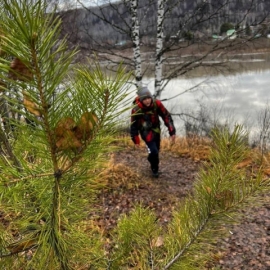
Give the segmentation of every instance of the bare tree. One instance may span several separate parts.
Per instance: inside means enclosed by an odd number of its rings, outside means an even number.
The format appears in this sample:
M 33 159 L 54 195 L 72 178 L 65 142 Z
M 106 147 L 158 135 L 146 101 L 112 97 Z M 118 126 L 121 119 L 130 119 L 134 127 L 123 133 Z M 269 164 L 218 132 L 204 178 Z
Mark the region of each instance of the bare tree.
M 159 0 L 150 0 L 146 1 L 134 0 L 130 1 L 126 0 L 116 2 L 111 0 L 103 1 L 103 6 L 97 3 L 93 7 L 93 1 L 89 2 L 78 0 L 76 1 L 84 8 L 61 14 L 65 26 L 65 21 L 70 21 L 71 14 L 76 12 L 73 25 L 75 32 L 80 34 L 75 43 L 83 45 L 87 52 L 95 53 L 107 68 L 113 70 L 115 64 L 122 62 L 134 72 L 136 86 L 140 86 L 145 76 L 155 74 L 155 95 L 159 97 L 171 79 L 187 74 L 194 69 L 201 68 L 220 71 L 227 67 L 227 55 L 235 50 L 242 51 L 256 45 L 258 35 L 266 35 L 269 30 L 268 17 L 270 9 L 270 4 L 260 0 L 231 1 L 227 0 L 212 1 L 198 0 L 190 1 L 173 0 L 169 1 Z M 220 28 L 224 22 L 234 25 L 234 33 L 220 35 Z M 246 30 L 248 24 L 252 29 L 249 36 Z M 216 39 L 212 39 L 212 34 L 216 34 Z M 73 41 L 73 33 L 69 34 Z M 92 2 L 92 6 L 86 4 Z M 96 30 L 98 26 L 98 34 Z

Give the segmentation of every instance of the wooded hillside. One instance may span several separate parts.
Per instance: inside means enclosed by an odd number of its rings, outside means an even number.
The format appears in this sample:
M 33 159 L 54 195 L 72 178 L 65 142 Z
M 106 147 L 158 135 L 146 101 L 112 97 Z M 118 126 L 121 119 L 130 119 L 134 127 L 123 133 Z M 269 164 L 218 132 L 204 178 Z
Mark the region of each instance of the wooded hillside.
M 261 1 L 239 0 L 230 2 L 222 0 L 212 0 L 206 1 L 196 0 L 186 1 L 172 0 L 166 2 L 165 11 L 164 38 L 168 40 L 175 37 L 177 33 L 179 39 L 186 37 L 187 32 L 191 32 L 195 35 L 210 37 L 214 34 L 220 32 L 221 25 L 226 22 L 231 23 L 237 27 L 244 27 L 258 24 L 270 11 L 270 1 Z M 96 43 L 110 46 L 115 45 L 122 46 L 127 44 L 130 40 L 130 29 L 131 19 L 128 5 L 130 1 L 126 4 L 121 1 L 116 3 L 112 3 L 97 7 L 75 9 L 60 13 L 63 23 L 63 33 L 70 35 L 70 41 L 83 47 L 90 47 Z M 140 37 L 143 43 L 150 45 L 156 37 L 157 1 L 149 0 L 138 1 L 140 28 Z M 106 18 L 106 20 L 100 18 Z

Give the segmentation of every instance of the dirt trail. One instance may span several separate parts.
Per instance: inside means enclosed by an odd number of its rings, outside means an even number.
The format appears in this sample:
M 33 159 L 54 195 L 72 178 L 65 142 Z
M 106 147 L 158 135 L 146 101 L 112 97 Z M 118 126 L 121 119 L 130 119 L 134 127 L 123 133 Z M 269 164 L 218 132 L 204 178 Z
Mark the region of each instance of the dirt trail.
M 113 157 L 112 177 L 108 179 L 112 189 L 104 190 L 100 197 L 101 204 L 96 206 L 102 210 L 102 217 L 99 221 L 101 226 L 108 230 L 115 226 L 120 215 L 124 213 L 128 213 L 134 207 L 134 203 L 140 203 L 156 211 L 159 223 L 165 225 L 171 218 L 171 211 L 179 201 L 185 197 L 192 188 L 195 178 L 201 164 L 187 157 L 180 157 L 174 154 L 166 152 L 161 152 L 160 157 L 160 169 L 161 173 L 158 179 L 151 177 L 151 172 L 146 158 L 147 154 L 144 148 L 136 150 L 129 148 L 127 150 L 116 152 Z M 229 237 L 220 240 L 219 249 L 220 257 L 215 266 L 216 268 L 212 265 L 210 269 L 225 269 L 270 270 L 270 197 L 265 196 L 264 201 L 264 205 L 258 208 L 251 208 L 244 213 L 245 217 L 239 226 L 232 226 L 228 228 L 229 233 Z M 119 175 L 123 176 L 119 182 Z

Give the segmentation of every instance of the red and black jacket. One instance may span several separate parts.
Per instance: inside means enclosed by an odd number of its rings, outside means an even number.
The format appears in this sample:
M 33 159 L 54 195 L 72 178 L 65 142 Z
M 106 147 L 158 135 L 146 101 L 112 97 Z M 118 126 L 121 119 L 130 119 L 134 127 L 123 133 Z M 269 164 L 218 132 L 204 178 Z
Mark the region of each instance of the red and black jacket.
M 170 136 L 175 135 L 175 129 L 171 115 L 168 111 L 164 106 L 160 100 L 153 100 L 151 105 L 148 107 L 144 106 L 140 101 L 139 96 L 133 102 L 135 106 L 132 110 L 131 115 L 131 125 L 130 132 L 132 140 L 136 144 L 140 143 L 139 133 L 142 139 L 146 142 L 152 141 L 156 134 L 160 134 L 160 124 L 159 115 L 163 119 L 164 123 L 168 129 Z

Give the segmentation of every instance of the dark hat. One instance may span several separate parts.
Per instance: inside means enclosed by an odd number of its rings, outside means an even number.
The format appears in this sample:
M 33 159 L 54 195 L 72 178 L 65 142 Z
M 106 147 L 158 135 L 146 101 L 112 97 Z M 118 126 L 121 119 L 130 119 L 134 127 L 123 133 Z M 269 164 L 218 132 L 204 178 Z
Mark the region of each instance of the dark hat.
M 150 91 L 147 87 L 144 87 L 140 88 L 137 92 L 137 93 L 139 97 L 140 101 L 143 101 L 144 99 L 149 97 L 153 99 L 153 97 Z

